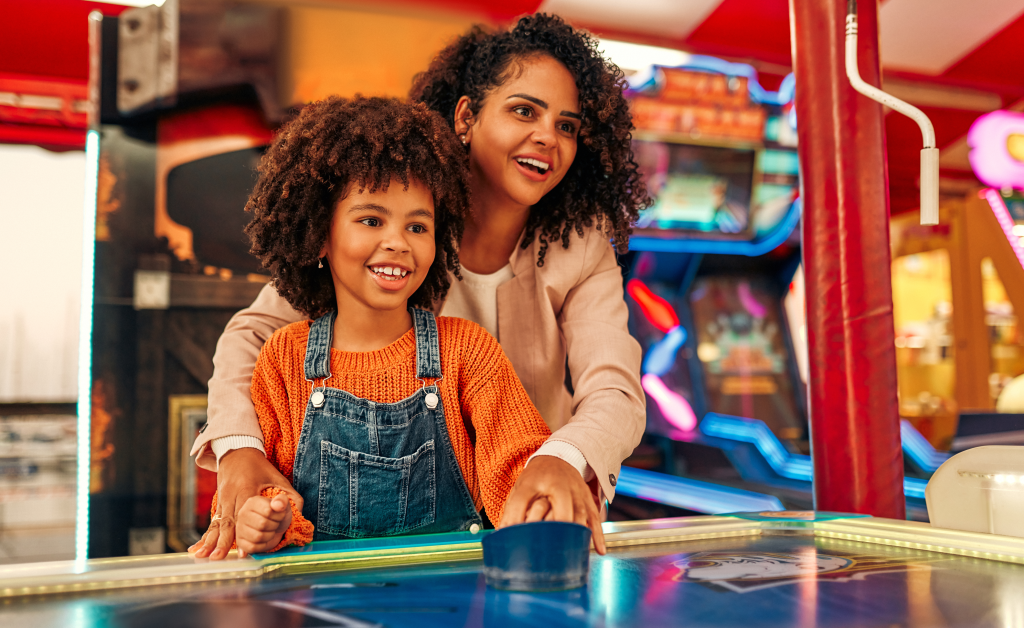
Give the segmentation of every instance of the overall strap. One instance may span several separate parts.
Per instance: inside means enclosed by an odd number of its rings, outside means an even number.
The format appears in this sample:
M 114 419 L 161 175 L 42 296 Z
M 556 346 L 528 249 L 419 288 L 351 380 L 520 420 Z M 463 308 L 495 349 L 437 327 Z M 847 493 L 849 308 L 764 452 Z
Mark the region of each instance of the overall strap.
M 415 308 L 410 308 L 415 331 L 416 343 L 417 379 L 438 379 L 442 377 L 438 331 L 434 314 L 426 310 Z
M 310 381 L 321 379 L 326 379 L 330 377 L 330 351 L 332 344 L 333 330 L 338 311 L 331 311 L 313 322 L 310 329 L 304 363 L 305 378 Z

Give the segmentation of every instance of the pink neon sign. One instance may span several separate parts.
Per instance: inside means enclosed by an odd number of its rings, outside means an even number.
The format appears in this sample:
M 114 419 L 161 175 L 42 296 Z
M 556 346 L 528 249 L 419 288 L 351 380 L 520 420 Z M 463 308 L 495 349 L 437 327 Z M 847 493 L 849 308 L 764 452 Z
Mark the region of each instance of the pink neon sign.
M 970 128 L 967 139 L 970 147 L 969 160 L 975 173 L 983 183 L 998 189 L 1011 188 L 1024 188 L 1024 164 L 1019 155 L 1011 154 L 1010 142 L 1024 137 L 1024 114 L 1006 111 L 995 111 L 978 118 Z

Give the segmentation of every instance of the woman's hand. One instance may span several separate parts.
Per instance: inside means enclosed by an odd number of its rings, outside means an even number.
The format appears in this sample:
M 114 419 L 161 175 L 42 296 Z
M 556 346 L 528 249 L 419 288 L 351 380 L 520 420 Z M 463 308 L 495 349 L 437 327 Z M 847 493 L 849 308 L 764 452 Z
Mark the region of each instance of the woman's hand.
M 235 526 L 238 513 L 249 498 L 260 495 L 263 489 L 273 486 L 279 487 L 287 492 L 300 511 L 304 501 L 287 480 L 259 450 L 251 448 L 242 448 L 227 452 L 220 459 L 218 474 L 218 497 L 217 512 L 208 529 L 199 542 L 188 549 L 196 558 L 224 559 L 235 541 Z
M 593 493 L 573 466 L 557 457 L 543 455 L 533 458 L 520 475 L 506 502 L 501 520 L 497 525 L 498 529 L 521 523 L 548 520 L 572 522 L 591 528 L 594 548 L 602 556 L 606 551 L 599 512 Z

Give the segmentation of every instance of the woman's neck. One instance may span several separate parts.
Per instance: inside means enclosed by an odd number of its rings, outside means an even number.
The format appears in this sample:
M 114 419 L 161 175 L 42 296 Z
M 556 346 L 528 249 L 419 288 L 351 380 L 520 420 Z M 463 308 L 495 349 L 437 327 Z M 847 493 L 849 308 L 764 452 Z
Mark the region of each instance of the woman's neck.
M 465 226 L 459 249 L 460 264 L 471 272 L 479 274 L 492 274 L 507 265 L 529 218 L 530 207 L 517 204 L 506 196 L 494 194 L 487 186 L 473 185 L 472 211 L 465 221 Z
M 333 329 L 332 348 L 343 351 L 358 352 L 376 351 L 391 344 L 404 335 L 412 326 L 412 316 L 405 307 L 394 310 L 380 310 L 368 307 L 364 304 L 338 298 L 338 315 Z

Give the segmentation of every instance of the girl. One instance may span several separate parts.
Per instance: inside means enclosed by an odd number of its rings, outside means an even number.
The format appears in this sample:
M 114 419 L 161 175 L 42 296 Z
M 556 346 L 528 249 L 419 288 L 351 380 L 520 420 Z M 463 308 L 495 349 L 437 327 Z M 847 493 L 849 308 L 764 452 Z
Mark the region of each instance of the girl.
M 247 500 L 238 513 L 237 541 L 240 550 L 253 553 L 316 540 L 480 529 L 482 508 L 498 519 L 518 473 L 550 433 L 494 338 L 470 320 L 434 316 L 427 308 L 446 295 L 450 273 L 460 276 L 456 246 L 468 208 L 468 180 L 462 148 L 446 129 L 445 121 L 424 106 L 377 98 L 349 101 L 333 98 L 310 105 L 282 130 L 260 165 L 261 174 L 246 209 L 254 214 L 248 229 L 254 252 L 272 274 L 278 294 L 310 319 L 291 324 L 272 334 L 257 358 L 251 389 L 267 457 L 303 498 L 290 508 L 281 488 L 271 488 Z
M 625 251 L 632 222 L 650 202 L 630 151 L 631 124 L 621 71 L 600 57 L 595 40 L 553 16 L 535 15 L 523 18 L 509 31 L 491 32 L 477 26 L 438 54 L 428 70 L 416 78 L 410 96 L 445 116 L 469 153 L 473 207 L 459 245 L 463 281 L 456 281 L 441 313 L 474 319 L 498 338 L 528 393 L 554 433 L 522 473 L 497 524 L 502 525 L 548 518 L 590 525 L 598 551 L 604 552 L 597 504 L 612 499 L 620 465 L 638 443 L 645 427 L 645 397 L 640 385 L 640 347 L 627 332 L 628 315 L 614 251 Z M 269 288 L 229 323 L 218 345 L 209 397 L 209 425 L 193 447 L 199 465 L 217 470 L 223 506 L 197 550 L 199 556 L 224 557 L 234 537 L 234 513 L 247 498 L 267 486 L 289 486 L 266 460 L 248 392 L 253 365 L 260 346 L 276 329 L 303 317 Z

